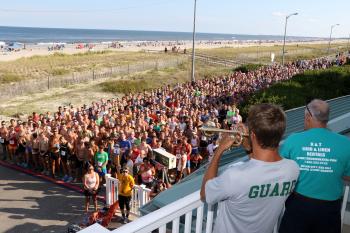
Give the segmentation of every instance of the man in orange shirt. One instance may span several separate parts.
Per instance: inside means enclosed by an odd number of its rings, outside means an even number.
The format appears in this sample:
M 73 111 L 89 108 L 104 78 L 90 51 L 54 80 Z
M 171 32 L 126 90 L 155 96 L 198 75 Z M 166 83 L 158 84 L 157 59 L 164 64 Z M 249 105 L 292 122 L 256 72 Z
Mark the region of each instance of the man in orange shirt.
M 130 208 L 130 204 L 132 192 L 133 187 L 135 183 L 133 177 L 129 174 L 129 170 L 127 168 L 123 168 L 120 173 L 118 171 L 119 189 L 119 193 L 118 197 L 119 201 L 119 205 L 122 215 L 122 219 L 124 223 L 128 223 L 129 221 L 128 216 L 129 218 Z M 125 211 L 126 208 L 126 213 Z

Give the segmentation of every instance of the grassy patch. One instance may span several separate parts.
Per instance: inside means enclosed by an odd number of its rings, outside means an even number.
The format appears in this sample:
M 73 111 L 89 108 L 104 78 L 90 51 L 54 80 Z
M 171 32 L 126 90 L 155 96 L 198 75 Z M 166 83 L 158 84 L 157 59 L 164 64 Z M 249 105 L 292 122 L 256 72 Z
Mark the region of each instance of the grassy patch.
M 267 63 L 271 62 L 271 54 L 274 53 L 276 62 L 281 62 L 282 58 L 282 45 L 262 46 L 258 44 L 249 47 L 227 48 L 228 47 L 209 49 L 198 49 L 198 52 L 209 56 L 213 56 L 231 60 L 239 61 L 243 63 Z M 285 50 L 286 52 L 285 57 L 286 61 L 291 61 L 299 59 L 310 59 L 327 55 L 328 47 L 328 43 L 322 44 L 302 44 L 286 45 Z M 331 51 L 333 55 L 338 51 L 346 51 L 348 47 L 346 43 L 333 43 L 331 46 Z
M 234 69 L 233 71 L 239 71 L 243 73 L 248 73 L 249 71 L 253 71 L 258 69 L 264 65 L 261 64 L 244 64 L 246 65 L 242 65 Z
M 57 68 L 59 69 L 54 69 L 51 71 L 51 75 L 56 76 L 58 76 L 68 74 L 70 73 L 70 71 L 62 68 Z
M 178 83 L 182 83 L 190 81 L 190 62 L 183 62 L 176 67 L 166 68 L 157 70 L 155 69 L 126 76 L 120 80 L 114 80 L 101 83 L 100 86 L 104 92 L 121 93 L 132 93 L 141 92 L 145 90 L 162 87 L 166 85 L 174 85 Z M 231 69 L 220 66 L 210 65 L 205 64 L 201 62 L 196 62 L 196 71 L 195 75 L 197 79 L 209 78 L 214 77 L 218 75 L 222 75 L 225 73 L 229 73 Z
M 21 80 L 23 79 L 19 76 L 19 75 L 11 73 L 0 73 L 0 84 L 5 84 L 13 82 L 17 82 Z
M 117 67 L 123 65 L 140 63 L 150 61 L 164 61 L 176 59 L 177 55 L 173 54 L 155 53 L 133 52 L 126 52 L 118 51 L 119 52 L 105 50 L 103 51 L 92 51 L 73 54 L 67 54 L 58 52 L 48 56 L 34 56 L 27 58 L 21 58 L 14 61 L 0 62 L 0 75 L 9 73 L 19 75 L 22 79 L 45 78 L 49 75 L 61 75 L 74 72 L 81 72 L 88 71 L 93 69 L 97 70 L 103 70 L 104 68 Z

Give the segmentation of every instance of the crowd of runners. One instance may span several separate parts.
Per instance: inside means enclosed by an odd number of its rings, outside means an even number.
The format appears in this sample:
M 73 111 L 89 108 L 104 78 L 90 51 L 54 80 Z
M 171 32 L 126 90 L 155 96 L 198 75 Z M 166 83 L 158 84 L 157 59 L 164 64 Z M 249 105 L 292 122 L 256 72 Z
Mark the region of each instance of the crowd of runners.
M 200 167 L 202 161 L 212 157 L 216 146 L 216 138 L 208 138 L 198 129 L 204 124 L 211 120 L 217 128 L 230 129 L 243 120 L 236 106 L 257 90 L 267 88 L 274 83 L 289 79 L 295 75 L 310 69 L 324 69 L 332 66 L 335 62 L 322 58 L 312 60 L 290 63 L 285 66 L 275 64 L 245 73 L 239 72 L 234 72 L 229 75 L 199 80 L 195 82 L 180 84 L 174 87 L 167 86 L 142 93 L 124 95 L 122 98 L 104 99 L 82 106 L 59 106 L 56 112 L 37 113 L 33 112 L 25 122 L 13 119 L 8 122 L 2 121 L 0 128 L 0 142 L 2 146 L 3 154 L 2 159 L 7 161 L 66 182 L 79 182 L 83 176 L 92 167 L 99 175 L 100 179 L 99 186 L 105 182 L 104 178 L 105 174 L 113 174 L 120 169 L 126 169 L 138 184 L 143 184 L 152 189 L 154 195 L 169 187 L 169 183 L 163 181 L 159 174 L 163 167 L 156 160 L 152 149 L 161 148 L 175 155 L 177 159 L 177 163 L 174 180 L 176 182 Z

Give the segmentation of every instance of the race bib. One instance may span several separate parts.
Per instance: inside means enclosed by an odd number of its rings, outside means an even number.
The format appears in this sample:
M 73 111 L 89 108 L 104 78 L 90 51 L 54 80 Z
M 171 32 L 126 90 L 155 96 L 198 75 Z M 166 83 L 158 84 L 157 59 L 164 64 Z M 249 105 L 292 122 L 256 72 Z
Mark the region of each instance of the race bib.
M 14 143 L 15 145 L 14 140 L 11 140 L 9 142 L 12 146 Z
M 2 138 L 0 138 L 0 143 L 4 143 L 4 139 Z
M 102 162 L 98 162 L 98 166 L 101 167 L 103 163 Z
M 120 151 L 119 148 L 114 148 L 114 152 L 115 154 L 119 154 Z
M 66 152 L 65 151 L 61 151 L 61 155 L 64 156 L 66 155 Z
M 181 158 L 181 154 L 176 154 L 176 158 L 179 159 Z

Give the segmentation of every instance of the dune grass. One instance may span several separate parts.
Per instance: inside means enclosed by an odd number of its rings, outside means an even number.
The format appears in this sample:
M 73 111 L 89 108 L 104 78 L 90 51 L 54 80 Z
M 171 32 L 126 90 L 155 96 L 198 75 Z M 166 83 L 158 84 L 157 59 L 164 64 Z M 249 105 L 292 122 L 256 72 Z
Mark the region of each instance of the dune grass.
M 125 94 L 141 92 L 145 90 L 162 87 L 166 85 L 170 85 L 172 86 L 178 83 L 182 83 L 190 81 L 190 70 L 191 62 L 183 62 L 176 67 L 172 67 L 156 70 L 155 69 L 123 77 L 123 79 L 119 80 L 113 80 L 101 83 L 100 86 L 104 92 L 121 93 Z M 200 79 L 214 77 L 218 75 L 222 75 L 230 72 L 230 68 L 221 66 L 205 64 L 199 61 L 198 61 L 196 65 L 196 70 L 195 75 L 196 79 Z
M 16 81 L 20 80 L 38 78 L 47 78 L 48 75 L 58 76 L 76 72 L 81 72 L 95 69 L 96 70 L 113 67 L 145 61 L 164 60 L 174 58 L 174 54 L 134 52 L 114 52 L 106 50 L 106 51 L 87 52 L 83 53 L 72 54 L 54 53 L 53 55 L 45 56 L 34 56 L 26 58 L 21 58 L 14 61 L 0 62 L 0 84 L 9 83 L 2 77 L 11 74 L 18 76 Z
M 239 61 L 243 63 L 249 63 L 253 62 L 260 63 L 267 63 L 271 61 L 271 53 L 275 54 L 275 62 L 281 62 L 282 58 L 282 45 L 261 46 L 257 43 L 255 46 L 235 48 L 228 48 L 228 47 L 209 49 L 201 49 L 197 51 L 210 56 L 214 56 L 226 59 Z M 286 45 L 285 50 L 286 52 L 285 57 L 286 61 L 301 59 L 309 59 L 328 55 L 328 43 L 326 42 L 322 44 L 310 44 L 290 45 Z M 333 43 L 331 47 L 330 51 L 334 54 L 339 51 L 345 51 L 349 48 L 347 43 Z

